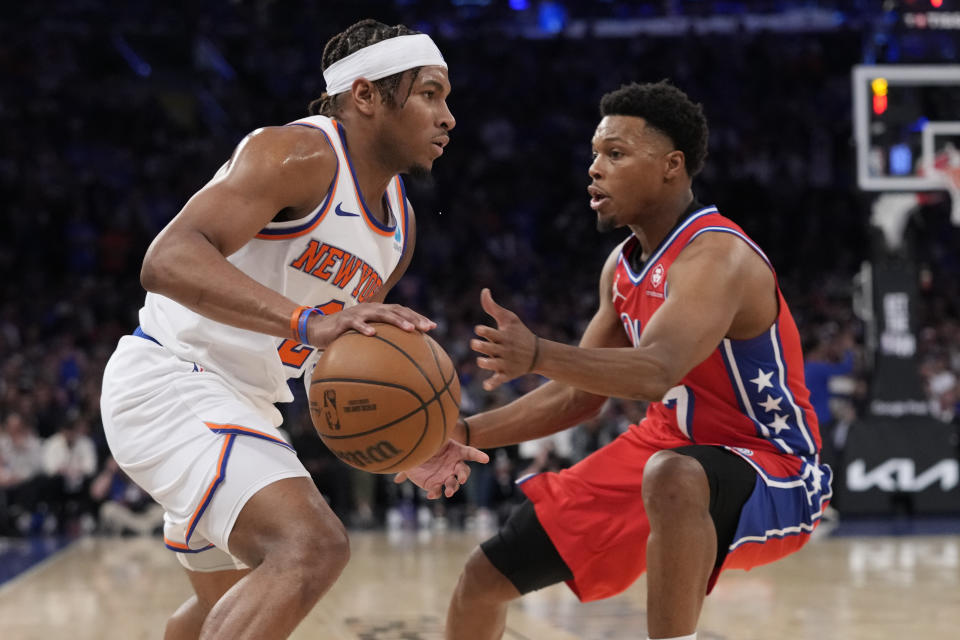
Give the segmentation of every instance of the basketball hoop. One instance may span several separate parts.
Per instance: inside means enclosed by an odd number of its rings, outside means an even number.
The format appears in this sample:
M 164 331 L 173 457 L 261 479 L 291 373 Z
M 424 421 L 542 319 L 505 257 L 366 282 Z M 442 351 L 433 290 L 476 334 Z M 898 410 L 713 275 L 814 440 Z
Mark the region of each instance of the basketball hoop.
M 928 159 L 924 164 L 918 167 L 917 174 L 921 176 L 926 175 L 932 177 L 942 190 L 946 191 L 951 201 L 951 223 L 960 227 L 960 151 L 953 143 L 948 142 L 932 159 Z M 928 204 L 939 201 L 939 195 L 931 194 L 918 194 L 921 204 Z
M 951 201 L 951 222 L 956 226 L 960 226 L 960 166 L 948 166 L 941 169 L 936 169 L 935 174 L 939 176 L 942 183 L 945 189 L 949 194 Z

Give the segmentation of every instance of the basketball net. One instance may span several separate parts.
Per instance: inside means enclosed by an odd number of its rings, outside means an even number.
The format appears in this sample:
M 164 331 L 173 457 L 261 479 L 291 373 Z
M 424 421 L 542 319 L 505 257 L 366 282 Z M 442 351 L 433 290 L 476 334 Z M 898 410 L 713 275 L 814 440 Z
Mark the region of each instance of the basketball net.
M 896 250 L 900 248 L 911 211 L 918 205 L 928 205 L 942 202 L 942 195 L 936 192 L 887 192 L 882 194 L 873 202 L 871 220 L 872 224 L 882 230 L 889 249 Z M 960 152 L 955 145 L 949 143 L 934 157 L 932 165 L 918 166 L 918 175 L 927 174 L 936 178 L 951 200 L 951 223 L 960 227 Z
M 960 226 L 960 151 L 952 144 L 948 144 L 938 157 L 934 167 L 934 174 L 938 176 L 951 199 L 951 222 L 956 226 Z
M 872 206 L 871 224 L 881 230 L 889 250 L 896 251 L 901 247 L 905 230 L 910 214 L 917 206 L 919 201 L 917 193 L 909 192 L 885 192 L 874 200 Z

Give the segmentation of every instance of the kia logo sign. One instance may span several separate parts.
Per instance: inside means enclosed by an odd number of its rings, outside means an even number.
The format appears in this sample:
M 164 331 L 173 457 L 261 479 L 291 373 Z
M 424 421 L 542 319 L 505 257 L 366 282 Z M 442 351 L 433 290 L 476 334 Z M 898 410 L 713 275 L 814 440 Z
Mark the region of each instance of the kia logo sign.
M 954 459 L 944 459 L 917 475 L 915 461 L 907 458 L 892 458 L 869 470 L 863 458 L 855 460 L 847 466 L 846 473 L 847 489 L 852 492 L 863 492 L 876 489 L 886 492 L 921 492 L 939 483 L 940 490 L 947 492 L 956 488 L 960 482 L 960 463 Z

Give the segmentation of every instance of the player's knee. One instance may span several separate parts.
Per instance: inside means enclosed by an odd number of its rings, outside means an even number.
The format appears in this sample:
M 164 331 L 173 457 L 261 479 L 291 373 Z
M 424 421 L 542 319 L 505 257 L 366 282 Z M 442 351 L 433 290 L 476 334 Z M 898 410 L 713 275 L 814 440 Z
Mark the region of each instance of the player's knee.
M 345 527 L 337 520 L 334 526 L 326 527 L 322 536 L 310 535 L 305 541 L 302 535 L 298 553 L 294 554 L 302 563 L 309 565 L 309 569 L 316 569 L 339 575 L 348 563 L 350 556 L 350 544 Z
M 298 527 L 292 531 L 283 543 L 270 550 L 264 559 L 285 575 L 288 580 L 299 584 L 305 594 L 322 593 L 339 577 L 350 559 L 350 543 L 345 529 L 338 519 L 315 527 L 308 526 Z
M 210 609 L 198 600 L 198 596 L 193 596 L 180 606 L 167 621 L 164 631 L 164 640 L 178 640 L 185 638 L 198 637 L 203 622 Z
M 705 473 L 699 462 L 691 457 L 667 451 L 661 451 L 651 456 L 645 467 L 642 485 L 642 494 L 644 505 L 648 515 L 655 518 L 664 515 L 689 513 L 695 511 L 703 511 L 709 508 L 709 487 Z
M 457 597 L 467 602 L 501 602 L 517 598 L 519 594 L 513 585 L 490 561 L 481 548 L 477 546 L 470 555 L 460 576 L 456 591 Z

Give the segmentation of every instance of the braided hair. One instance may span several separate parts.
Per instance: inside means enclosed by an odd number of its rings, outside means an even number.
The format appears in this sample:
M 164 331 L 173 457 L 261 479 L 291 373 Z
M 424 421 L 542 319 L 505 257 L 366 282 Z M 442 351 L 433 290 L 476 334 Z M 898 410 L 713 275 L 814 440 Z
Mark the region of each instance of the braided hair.
M 322 69 L 325 70 L 334 63 L 359 50 L 381 41 L 400 36 L 420 33 L 401 24 L 390 26 L 372 19 L 365 19 L 354 24 L 328 40 L 324 48 L 321 61 Z M 372 82 L 388 106 L 393 107 L 397 105 L 397 91 L 405 72 L 401 72 Z M 331 96 L 324 92 L 321 97 L 310 102 L 308 109 L 310 115 L 334 116 L 339 108 L 337 101 L 340 94 Z M 422 67 L 415 67 L 412 71 L 414 81 Z M 410 94 L 406 95 L 400 104 L 401 108 Z M 409 89 L 412 90 L 412 81 Z

